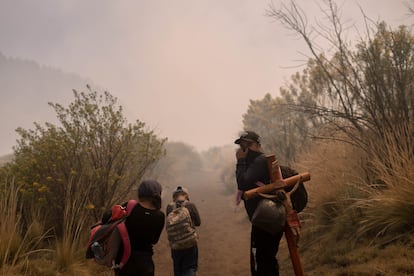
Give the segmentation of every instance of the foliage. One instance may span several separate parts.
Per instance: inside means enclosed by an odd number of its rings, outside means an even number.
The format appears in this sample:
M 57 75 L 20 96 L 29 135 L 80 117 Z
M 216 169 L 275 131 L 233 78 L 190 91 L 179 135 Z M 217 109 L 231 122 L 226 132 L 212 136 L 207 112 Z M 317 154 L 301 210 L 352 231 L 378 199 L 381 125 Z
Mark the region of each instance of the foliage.
M 146 171 L 163 153 L 162 147 L 165 140 L 158 139 L 154 133 L 145 129 L 145 124 L 137 120 L 134 124 L 128 124 L 122 114 L 122 106 L 116 106 L 118 100 L 107 92 L 100 94 L 93 92 L 88 85 L 88 93 L 74 91 L 74 100 L 67 108 L 55 103 L 49 103 L 54 108 L 60 123 L 59 127 L 47 122 L 44 127 L 35 122 L 35 129 L 27 130 L 20 128 L 17 131 L 21 137 L 15 150 L 15 160 L 13 164 L 13 172 L 18 182 L 22 186 L 25 210 L 36 207 L 40 209 L 44 215 L 48 219 L 47 226 L 53 226 L 59 237 L 62 233 L 64 211 L 67 207 L 65 199 L 70 195 L 82 193 L 83 197 L 83 207 L 89 210 L 94 219 L 99 218 L 102 212 L 114 203 L 124 199 L 133 187 L 139 182 Z
M 250 100 L 250 104 L 247 111 L 243 116 L 243 125 L 246 130 L 252 130 L 258 133 L 261 137 L 262 145 L 266 152 L 276 154 L 278 160 L 284 164 L 290 164 L 295 158 L 300 150 L 304 149 L 308 140 L 308 134 L 310 125 L 307 120 L 304 113 L 295 112 L 291 108 L 293 104 L 290 94 L 286 93 L 281 97 L 272 98 L 270 94 L 266 94 L 262 100 Z
M 169 142 L 165 144 L 165 155 L 157 161 L 154 167 L 146 176 L 150 178 L 156 178 L 162 183 L 166 183 L 166 186 L 163 188 L 173 188 L 177 185 L 183 185 L 183 176 L 192 172 L 199 172 L 203 166 L 201 158 L 198 152 L 194 150 L 194 148 L 184 143 L 180 142 Z
M 212 147 L 202 153 L 201 155 L 203 162 L 205 168 L 207 169 L 218 170 L 230 162 L 234 162 L 235 158 L 235 151 L 236 145 L 231 145 L 216 147 Z
M 374 170 L 378 178 L 373 184 L 367 187 L 361 185 L 359 186 L 367 196 L 358 200 L 352 207 L 360 213 L 359 227 L 357 233 L 357 237 L 365 237 L 369 236 L 375 243 L 380 244 L 388 243 L 405 237 L 407 233 L 413 232 L 414 224 L 414 220 L 412 213 L 414 206 L 412 199 L 414 196 L 414 173 L 412 169 L 414 166 L 414 159 L 411 157 L 414 150 L 414 144 L 403 141 L 406 137 L 406 133 L 413 130 L 401 129 L 398 132 L 390 131 L 384 133 L 386 138 L 390 136 L 400 138 L 398 143 L 389 144 L 380 152 L 370 156 Z M 384 164 L 383 159 L 391 162 Z M 401 145 L 406 145 L 406 147 L 401 147 Z
M 320 138 L 339 139 L 353 144 L 368 153 L 379 150 L 391 141 L 384 140 L 384 132 L 390 129 L 400 128 L 402 123 L 414 124 L 414 42 L 414 37 L 404 25 L 395 30 L 389 30 L 384 22 L 371 26 L 367 23 L 367 33 L 365 38 L 361 37 L 355 48 L 345 40 L 344 35 L 345 26 L 340 20 L 338 8 L 333 1 L 325 1 L 326 9 L 322 11 L 328 20 L 327 26 L 319 22 L 318 27 L 309 26 L 304 11 L 300 9 L 294 0 L 289 7 L 284 5 L 280 9 L 270 6 L 269 15 L 303 38 L 311 53 L 311 57 L 305 70 L 296 83 L 286 91 L 292 95 L 297 108 L 302 110 L 312 118 L 319 118 L 323 127 L 317 128 L 314 134 Z M 315 33 L 328 42 L 331 55 L 323 51 L 314 38 Z M 407 134 L 404 142 L 411 143 L 414 136 L 412 132 Z M 387 137 L 396 141 L 396 137 Z
M 47 231 L 44 231 L 41 223 L 32 217 L 30 224 L 25 228 L 22 223 L 20 206 L 19 205 L 19 193 L 20 191 L 13 180 L 7 180 L 1 185 L 0 194 L 0 214 L 2 218 L 0 222 L 0 272 L 6 271 L 8 268 L 16 266 L 17 264 L 26 262 L 30 256 L 40 252 L 47 252 L 47 249 L 42 249 L 41 246 L 42 242 L 47 238 Z
M 56 241 L 56 264 L 57 270 L 66 274 L 70 271 L 73 275 L 77 271 L 82 269 L 84 258 L 84 237 L 87 232 L 83 232 L 87 219 L 87 215 L 85 211 L 85 199 L 83 195 L 84 193 L 75 192 L 72 188 L 74 183 L 68 183 L 68 189 L 65 200 L 63 218 L 63 236 Z
M 220 182 L 223 188 L 223 193 L 226 194 L 235 194 L 237 190 L 237 184 L 235 176 L 235 162 L 233 161 L 234 162 L 229 162 L 220 169 Z
M 293 0 L 290 6 L 283 5 L 280 9 L 270 6 L 269 15 L 303 38 L 311 54 L 305 70 L 300 74 L 293 75 L 291 84 L 281 91 L 286 95 L 291 95 L 295 110 L 307 113 L 311 124 L 317 125 L 313 133 L 315 137 L 346 142 L 354 146 L 361 153 L 358 161 L 361 168 L 355 174 L 359 179 L 352 178 L 344 182 L 338 177 L 332 182 L 325 181 L 324 189 L 333 185 L 338 190 L 321 199 L 315 209 L 310 208 L 309 220 L 317 226 L 312 231 L 317 241 L 331 242 L 344 239 L 352 241 L 374 236 L 376 244 L 382 244 L 400 239 L 409 233 L 413 223 L 408 211 L 413 207 L 410 199 L 413 193 L 412 171 L 414 156 L 413 140 L 414 134 L 414 44 L 414 37 L 405 25 L 391 31 L 384 22 L 371 26 L 366 18 L 366 38 L 361 37 L 359 43 L 353 45 L 345 40 L 344 35 L 345 26 L 340 19 L 340 14 L 335 3 L 327 0 L 326 9 L 322 10 L 328 21 L 328 26 L 318 22 L 317 27 L 308 25 L 306 14 Z M 331 52 L 324 52 L 315 39 L 315 34 L 328 42 Z M 327 166 L 322 173 L 325 177 L 331 173 Z M 337 173 L 338 162 L 332 158 Z M 347 174 L 352 175 L 351 169 Z
M 317 27 L 309 26 L 305 12 L 292 0 L 290 6 L 283 5 L 279 10 L 270 4 L 269 15 L 303 38 L 311 54 L 304 70 L 292 76 L 291 83 L 281 89 L 281 97 L 273 99 L 267 94 L 263 100 L 251 102 L 243 121 L 245 129 L 249 128 L 263 134 L 265 146 L 271 148 L 270 144 L 282 146 L 273 150 L 285 158 L 292 157 L 288 153 L 293 150 L 297 169 L 311 170 L 312 180 L 307 186 L 310 202 L 302 215 L 304 234 L 302 249 L 309 250 L 315 265 L 324 264 L 341 268 L 356 265 L 349 269 L 341 269 L 345 273 L 373 271 L 362 267 L 368 260 L 359 263 L 346 254 L 360 249 L 361 245 L 369 244 L 376 249 L 394 246 L 412 240 L 413 219 L 409 212 L 414 207 L 411 200 L 414 190 L 412 170 L 414 157 L 414 55 L 414 37 L 405 25 L 393 30 L 382 22 L 374 25 L 366 18 L 366 35 L 353 45 L 344 39 L 346 27 L 340 20 L 340 14 L 333 0 L 324 1 L 327 6 L 321 10 L 329 25 L 318 22 Z M 310 147 L 298 150 L 297 134 L 323 139 L 318 143 L 313 139 Z M 382 272 L 412 272 L 414 267 L 406 262 L 403 269 L 385 268 L 383 264 L 375 264 Z M 304 122 L 295 124 L 301 132 L 293 132 L 284 121 L 290 114 L 298 115 L 291 122 Z M 327 40 L 328 45 L 325 52 L 315 38 Z M 283 140 L 283 135 L 294 141 Z
M 302 155 L 300 162 L 294 165 L 300 170 L 310 170 L 312 176 L 311 181 L 305 183 L 309 196 L 308 207 L 300 214 L 302 223 L 302 231 L 300 243 L 301 254 L 305 263 L 305 271 L 310 275 L 337 275 L 341 270 L 346 275 L 363 273 L 367 275 L 375 269 L 382 271 L 382 275 L 402 275 L 413 273 L 414 267 L 411 258 L 414 244 L 413 221 L 411 213 L 413 206 L 412 160 L 408 159 L 409 153 L 412 149 L 413 144 L 403 152 L 398 153 L 396 145 L 389 145 L 379 156 L 369 155 L 379 179 L 368 187 L 365 182 L 363 167 L 365 153 L 348 144 L 341 143 L 336 141 L 318 141 L 311 148 L 309 152 Z M 379 160 L 386 155 L 393 160 L 392 164 L 400 164 L 392 169 Z M 387 135 L 397 135 L 395 132 Z
M 0 166 L 2 166 L 8 163 L 13 161 L 13 157 L 15 157 L 11 154 L 7 154 L 9 155 L 0 156 Z
M 206 151 L 202 154 L 204 165 L 206 170 L 213 171 L 218 171 L 220 179 L 219 180 L 224 194 L 233 194 L 237 191 L 237 186 L 235 176 L 235 145 L 227 145 L 229 146 L 215 147 L 211 148 Z

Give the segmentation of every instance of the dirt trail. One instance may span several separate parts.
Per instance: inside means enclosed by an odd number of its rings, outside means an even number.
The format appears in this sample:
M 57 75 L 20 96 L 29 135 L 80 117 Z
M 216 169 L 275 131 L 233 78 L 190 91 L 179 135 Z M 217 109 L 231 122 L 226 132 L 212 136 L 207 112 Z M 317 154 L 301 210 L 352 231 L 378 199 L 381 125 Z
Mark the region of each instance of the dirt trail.
M 190 200 L 196 204 L 199 210 L 202 222 L 198 230 L 200 238 L 199 245 L 199 270 L 197 275 L 202 276 L 226 276 L 231 275 L 246 276 L 250 275 L 249 270 L 249 251 L 250 225 L 246 217 L 243 204 L 236 208 L 234 202 L 234 196 L 224 195 L 223 191 L 216 172 L 212 171 L 207 171 L 200 173 L 187 175 L 178 185 L 182 185 L 189 188 Z M 154 258 L 157 276 L 172 276 L 172 261 L 165 231 L 163 231 L 159 242 L 154 249 Z M 285 256 L 279 259 L 280 264 L 285 267 L 281 271 L 281 275 L 293 275 L 287 256 L 286 246 L 282 240 L 279 255 Z M 170 198 L 170 191 L 165 191 L 163 206 L 165 206 Z M 177 185 L 172 183 L 169 186 L 173 188 Z

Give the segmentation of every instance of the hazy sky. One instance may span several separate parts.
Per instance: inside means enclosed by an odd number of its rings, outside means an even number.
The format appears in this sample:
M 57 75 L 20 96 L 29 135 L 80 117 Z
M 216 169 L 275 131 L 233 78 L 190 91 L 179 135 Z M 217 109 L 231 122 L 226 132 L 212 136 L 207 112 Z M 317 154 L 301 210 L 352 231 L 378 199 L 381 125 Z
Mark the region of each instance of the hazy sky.
M 7 56 L 27 59 L 90 79 L 118 98 L 130 123 L 138 118 L 152 128 L 162 137 L 168 137 L 170 141 L 184 141 L 199 150 L 231 143 L 242 128 L 242 116 L 247 110 L 250 99 L 261 99 L 267 92 L 277 96 L 280 87 L 298 68 L 290 68 L 299 64 L 303 57 L 299 52 L 307 53 L 304 43 L 264 14 L 270 1 L 258 0 L 164 0 L 129 0 L 0 0 L 0 52 Z M 406 1 L 390 0 L 337 1 L 343 8 L 343 20 L 359 23 L 362 19 L 358 3 L 370 18 L 383 20 L 392 25 L 411 24 L 414 20 L 407 17 Z M 323 19 L 314 0 L 297 0 L 305 9 L 310 20 Z M 281 1 L 273 1 L 277 7 Z

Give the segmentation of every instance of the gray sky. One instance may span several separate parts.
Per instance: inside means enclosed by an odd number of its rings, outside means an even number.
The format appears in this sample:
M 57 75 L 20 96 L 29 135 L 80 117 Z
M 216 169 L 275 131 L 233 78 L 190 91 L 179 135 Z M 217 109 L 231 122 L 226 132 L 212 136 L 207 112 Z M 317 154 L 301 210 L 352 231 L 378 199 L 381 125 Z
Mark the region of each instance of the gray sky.
M 162 137 L 168 137 L 170 141 L 184 141 L 199 150 L 231 143 L 242 128 L 242 114 L 247 111 L 250 99 L 261 99 L 267 92 L 277 96 L 280 87 L 298 68 L 290 68 L 301 63 L 303 57 L 299 52 L 307 52 L 303 42 L 264 14 L 270 0 L 210 0 L 206 1 L 184 0 L 147 1 L 80 0 L 0 0 L 0 51 L 7 56 L 33 60 L 43 65 L 54 67 L 89 79 L 118 98 L 130 123 L 137 118 L 145 122 Z M 362 7 L 368 16 L 374 19 L 383 19 L 393 26 L 412 23 L 413 18 L 407 18 L 406 1 L 390 0 L 337 1 L 342 5 L 344 20 L 360 23 L 362 18 L 357 2 Z M 322 18 L 314 1 L 297 0 L 305 9 L 310 20 Z M 281 1 L 274 1 L 276 7 Z

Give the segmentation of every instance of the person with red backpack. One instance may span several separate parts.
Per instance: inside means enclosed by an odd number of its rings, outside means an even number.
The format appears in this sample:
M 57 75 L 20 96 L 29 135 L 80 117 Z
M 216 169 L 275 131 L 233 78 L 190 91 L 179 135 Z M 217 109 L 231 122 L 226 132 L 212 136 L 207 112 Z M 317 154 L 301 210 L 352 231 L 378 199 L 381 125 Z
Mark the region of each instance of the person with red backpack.
M 197 244 L 198 240 L 198 235 L 195 228 L 201 225 L 200 216 L 195 204 L 189 200 L 189 195 L 187 189 L 179 185 L 173 193 L 173 201 L 169 203 L 166 209 L 167 218 L 166 221 L 166 229 L 169 242 L 171 249 L 171 255 L 173 260 L 174 272 L 174 276 L 195 276 L 198 268 L 198 248 Z
M 138 202 L 132 209 L 125 222 L 129 237 L 131 246 L 131 254 L 125 265 L 120 269 L 115 269 L 115 275 L 120 276 L 140 275 L 141 276 L 155 276 L 155 268 L 153 260 L 153 247 L 159 240 L 160 236 L 165 224 L 165 215 L 161 210 L 161 198 L 162 186 L 155 180 L 145 180 L 140 185 L 138 189 Z

